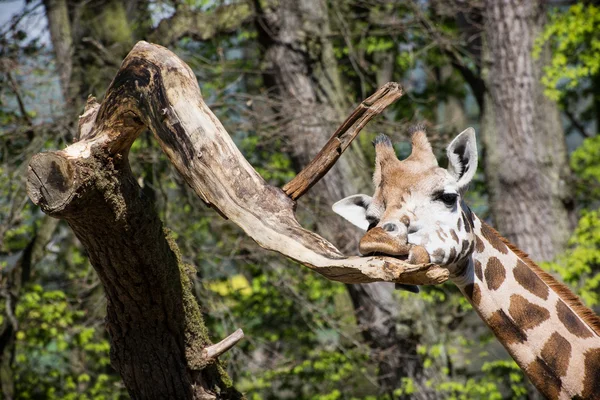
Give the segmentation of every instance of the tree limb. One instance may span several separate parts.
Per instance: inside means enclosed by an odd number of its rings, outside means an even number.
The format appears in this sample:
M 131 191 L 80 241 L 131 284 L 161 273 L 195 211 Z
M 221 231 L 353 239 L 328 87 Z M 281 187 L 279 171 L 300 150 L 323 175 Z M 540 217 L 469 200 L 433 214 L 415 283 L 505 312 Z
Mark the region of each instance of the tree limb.
M 213 345 L 209 346 L 204 349 L 204 355 L 205 359 L 209 360 L 213 360 L 229 350 L 241 340 L 245 337 L 242 329 L 237 329 L 236 331 L 221 341 Z
M 379 114 L 387 107 L 401 97 L 403 93 L 400 84 L 393 82 L 389 82 L 380 88 L 372 95 L 363 101 L 342 124 L 331 137 L 322 149 L 310 163 L 295 177 L 283 187 L 283 191 L 293 200 L 297 200 L 325 175 L 368 122 L 374 117 Z

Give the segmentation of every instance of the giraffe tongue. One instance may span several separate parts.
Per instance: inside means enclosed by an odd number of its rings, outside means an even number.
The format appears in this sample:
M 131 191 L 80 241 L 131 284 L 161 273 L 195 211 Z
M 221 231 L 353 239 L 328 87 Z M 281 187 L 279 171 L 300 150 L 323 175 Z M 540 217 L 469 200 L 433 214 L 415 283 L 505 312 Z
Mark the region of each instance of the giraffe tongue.
M 362 255 L 374 255 L 376 254 L 393 256 L 398 259 L 405 260 L 408 258 L 409 252 L 412 246 L 406 242 L 402 243 L 394 238 L 389 236 L 389 234 L 379 227 L 377 227 L 370 230 L 364 235 L 359 244 L 359 250 Z

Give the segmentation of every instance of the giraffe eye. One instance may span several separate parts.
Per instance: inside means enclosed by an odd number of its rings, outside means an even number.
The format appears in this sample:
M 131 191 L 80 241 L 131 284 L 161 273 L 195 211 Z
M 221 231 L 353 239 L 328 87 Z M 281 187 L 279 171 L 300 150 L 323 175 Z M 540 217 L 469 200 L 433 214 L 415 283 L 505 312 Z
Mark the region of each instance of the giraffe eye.
M 454 193 L 443 193 L 436 198 L 441 201 L 447 206 L 452 206 L 456 204 L 456 201 L 458 197 L 458 194 Z

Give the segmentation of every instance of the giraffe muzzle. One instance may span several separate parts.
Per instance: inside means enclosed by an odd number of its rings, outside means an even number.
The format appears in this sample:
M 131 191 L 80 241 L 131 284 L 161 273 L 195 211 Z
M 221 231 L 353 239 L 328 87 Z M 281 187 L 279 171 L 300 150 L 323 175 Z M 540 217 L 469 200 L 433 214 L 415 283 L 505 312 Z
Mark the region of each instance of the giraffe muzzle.
M 408 257 L 411 247 L 411 245 L 406 242 L 406 237 L 396 237 L 392 236 L 386 231 L 380 227 L 375 227 L 368 231 L 361 239 L 359 245 L 359 250 L 361 254 L 366 255 L 377 253 L 381 253 L 393 256 L 404 256 Z
M 417 246 L 407 243 L 407 239 L 405 235 L 399 236 L 394 236 L 389 234 L 389 232 L 379 227 L 375 227 L 368 231 L 361 239 L 359 245 L 359 251 L 363 256 L 372 255 L 386 255 L 405 260 L 414 264 L 425 264 L 430 262 L 430 257 L 426 250 L 421 246 Z

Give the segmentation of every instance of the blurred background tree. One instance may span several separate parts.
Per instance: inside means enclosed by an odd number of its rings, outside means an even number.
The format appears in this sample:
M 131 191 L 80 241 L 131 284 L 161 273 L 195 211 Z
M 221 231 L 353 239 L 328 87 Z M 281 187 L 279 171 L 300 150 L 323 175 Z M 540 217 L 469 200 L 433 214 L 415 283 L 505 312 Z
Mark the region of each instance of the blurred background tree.
M 76 138 L 76 121 L 89 94 L 101 98 L 125 55 L 137 40 L 148 40 L 171 48 L 194 69 L 205 98 L 251 163 L 270 183 L 282 186 L 315 154 L 352 107 L 387 81 L 401 81 L 407 94 L 367 129 L 323 181 L 298 206 L 303 225 L 319 232 L 349 254 L 356 253 L 359 232 L 332 214 L 330 204 L 347 195 L 370 191 L 373 151 L 370 142 L 379 131 L 393 137 L 400 155 L 407 155 L 406 126 L 423 121 L 440 159 L 450 137 L 471 124 L 478 129 L 483 162 L 467 200 L 474 210 L 574 288 L 589 306 L 597 307 L 600 278 L 600 226 L 598 212 L 600 187 L 599 92 L 600 11 L 594 2 L 549 2 L 504 3 L 469 0 L 438 1 L 378 0 L 128 1 L 46 0 L 48 1 L 0 1 L 0 387 L 3 398 L 117 399 L 129 396 L 108 361 L 109 339 L 103 327 L 105 307 L 102 289 L 81 245 L 66 225 L 45 216 L 26 199 L 24 180 L 28 158 L 41 150 L 63 148 Z M 228 372 L 248 398 L 390 399 L 395 398 L 536 398 L 521 372 L 450 284 L 425 289 L 418 295 L 395 291 L 390 284 L 344 285 L 331 282 L 263 250 L 202 203 L 175 173 L 148 132 L 135 142 L 130 159 L 141 186 L 175 236 L 186 261 L 197 268 L 195 290 L 211 333 L 220 338 L 242 326 L 248 339 L 229 353 Z M 521 57 L 523 70 L 514 69 L 513 57 Z M 518 181 L 508 180 L 505 171 L 518 172 Z M 514 14 L 524 18 L 502 20 Z

